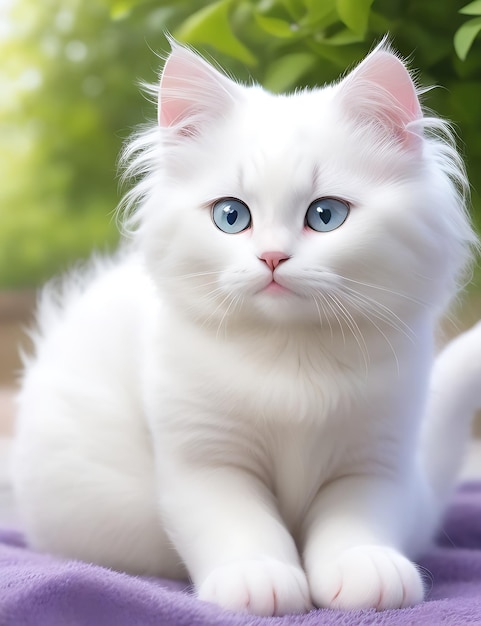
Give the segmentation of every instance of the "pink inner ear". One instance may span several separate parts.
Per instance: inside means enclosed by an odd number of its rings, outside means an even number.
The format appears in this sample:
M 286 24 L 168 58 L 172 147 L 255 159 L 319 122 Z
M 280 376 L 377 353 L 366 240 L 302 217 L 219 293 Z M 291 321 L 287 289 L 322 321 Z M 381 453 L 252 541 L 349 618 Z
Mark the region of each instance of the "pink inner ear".
M 218 118 L 232 103 L 239 96 L 236 84 L 212 67 L 198 55 L 174 42 L 172 51 L 165 64 L 159 88 L 158 113 L 158 122 L 161 127 L 169 127 L 176 126 L 181 134 L 194 134 L 198 130 L 197 126 L 205 121 Z
M 421 136 L 414 130 L 408 129 L 408 124 L 419 119 L 423 116 L 421 107 L 417 95 L 415 85 L 403 62 L 382 43 L 370 55 L 341 82 L 340 89 L 340 96 L 343 107 L 348 114 L 356 119 L 375 120 L 383 125 L 387 133 L 391 136 L 397 137 L 406 147 L 415 148 L 420 146 Z
M 186 62 L 185 56 L 175 49 L 166 61 L 162 75 L 159 91 L 158 114 L 158 119 L 160 127 L 169 127 L 187 118 L 193 107 L 193 103 L 191 99 L 183 97 L 184 92 L 188 94 L 187 86 L 192 82 L 191 74 L 193 73 L 192 67 L 192 63 Z
M 359 69 L 360 73 L 363 78 L 373 84 L 377 85 L 390 94 L 406 115 L 408 121 L 412 121 L 422 117 L 422 112 L 416 92 L 414 84 L 409 73 L 403 63 L 393 54 L 384 50 L 378 50 L 366 59 L 364 68 L 362 63 Z

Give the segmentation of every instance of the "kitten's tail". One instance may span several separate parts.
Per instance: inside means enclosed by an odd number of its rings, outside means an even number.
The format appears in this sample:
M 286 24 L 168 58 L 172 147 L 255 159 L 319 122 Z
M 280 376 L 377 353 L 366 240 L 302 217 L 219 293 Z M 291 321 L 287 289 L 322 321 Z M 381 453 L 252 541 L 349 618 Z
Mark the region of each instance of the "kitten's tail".
M 440 505 L 444 506 L 454 487 L 466 450 L 470 437 L 472 417 L 477 409 L 481 408 L 481 321 L 475 326 L 455 339 L 443 350 L 435 361 L 431 377 L 429 398 L 423 434 L 423 445 L 424 461 L 428 479 Z

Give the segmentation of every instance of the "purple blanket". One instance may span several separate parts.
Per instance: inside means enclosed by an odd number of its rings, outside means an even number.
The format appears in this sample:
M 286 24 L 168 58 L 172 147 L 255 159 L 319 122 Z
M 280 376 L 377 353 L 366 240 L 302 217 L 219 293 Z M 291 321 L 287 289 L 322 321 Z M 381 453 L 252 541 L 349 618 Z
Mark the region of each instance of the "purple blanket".
M 418 624 L 438 626 L 445 624 L 452 625 L 481 624 L 481 483 L 466 485 L 458 492 L 447 515 L 442 533 L 436 547 L 427 554 L 421 563 L 432 583 L 426 602 L 414 608 L 378 613 L 371 611 L 338 612 L 327 610 L 315 610 L 305 615 L 276 618 L 263 618 L 228 612 L 195 599 L 186 584 L 170 581 L 134 577 L 75 561 L 64 561 L 26 549 L 19 534 L 13 531 L 0 531 L 0 626 L 278 626 L 385 625 Z

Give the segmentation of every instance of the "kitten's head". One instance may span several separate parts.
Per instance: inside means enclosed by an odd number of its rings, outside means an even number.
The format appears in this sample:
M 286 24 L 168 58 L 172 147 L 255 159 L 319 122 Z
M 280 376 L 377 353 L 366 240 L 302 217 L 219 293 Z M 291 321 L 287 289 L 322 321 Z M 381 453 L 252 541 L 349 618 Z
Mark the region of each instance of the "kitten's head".
M 257 86 L 246 87 L 233 82 L 191 51 L 176 44 L 166 62 L 160 82 L 158 126 L 135 139 L 127 150 L 133 174 L 145 174 L 128 198 L 138 206 L 131 220 L 152 276 L 171 302 L 205 323 L 248 321 L 297 324 L 392 325 L 400 315 L 423 309 L 439 309 L 455 294 L 458 275 L 466 264 L 474 237 L 466 215 L 462 191 L 466 184 L 463 167 L 440 119 L 424 118 L 413 81 L 401 60 L 382 43 L 356 68 L 336 84 L 288 95 L 273 95 Z

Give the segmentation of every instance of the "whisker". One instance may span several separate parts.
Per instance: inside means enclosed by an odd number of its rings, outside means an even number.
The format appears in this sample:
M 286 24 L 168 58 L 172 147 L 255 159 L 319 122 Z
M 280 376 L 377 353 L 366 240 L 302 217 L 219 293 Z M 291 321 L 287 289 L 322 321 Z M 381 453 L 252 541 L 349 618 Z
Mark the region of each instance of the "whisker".
M 223 295 L 224 291 L 221 286 L 211 290 L 204 295 L 206 299 L 216 300 L 218 294 Z M 186 312 L 189 312 L 197 308 L 197 302 L 195 302 L 183 310 Z M 210 318 L 217 310 L 221 305 L 222 307 L 222 302 L 220 302 L 215 309 L 203 323 L 203 324 L 207 322 Z
M 323 319 L 326 319 L 330 330 L 331 340 L 333 339 L 333 331 L 330 319 L 330 316 L 326 312 L 323 302 L 325 299 L 321 292 L 316 294 L 312 294 L 313 299 L 317 309 L 321 325 L 322 327 Z M 320 313 L 322 308 L 322 314 Z
M 207 325 L 210 323 L 211 319 L 215 316 L 218 311 L 225 303 L 227 301 L 231 298 L 231 293 L 227 293 L 217 305 L 215 308 L 206 319 L 202 322 L 202 326 Z M 213 291 L 220 291 L 220 289 L 216 290 Z
M 312 295 L 313 300 L 315 304 L 318 314 L 320 324 L 322 325 L 323 319 L 320 308 L 319 303 L 318 303 L 316 298 L 315 295 Z
M 333 329 L 331 324 L 330 317 L 329 315 L 325 313 L 328 324 L 330 330 L 331 340 L 333 340 Z M 321 294 L 319 294 L 322 298 L 320 302 L 323 312 L 325 312 L 324 303 L 327 306 L 325 297 Z
M 396 313 L 383 304 L 368 296 L 350 288 L 345 286 L 345 296 L 357 310 L 367 318 L 372 315 L 392 328 L 405 336 L 411 342 L 415 342 L 415 333 Z
M 329 306 L 330 309 L 337 321 L 343 338 L 343 342 L 345 346 L 346 344 L 346 339 L 343 328 L 342 321 L 339 317 L 338 313 L 336 309 L 336 306 L 333 306 L 332 302 L 333 300 L 335 305 L 336 304 L 332 297 L 332 293 L 325 293 L 327 294 L 322 294 L 325 298 L 326 305 Z
M 239 299 L 239 295 L 233 296 L 230 292 L 228 295 L 231 299 L 219 323 L 218 328 L 216 334 L 216 339 L 218 339 L 221 328 L 225 320 L 224 333 L 225 338 L 227 334 L 227 321 L 229 312 L 233 306 L 232 311 L 235 310 L 235 305 Z
M 175 278 L 178 279 L 186 279 L 199 277 L 203 276 L 218 275 L 220 275 L 222 272 L 218 270 L 216 271 L 211 271 L 195 272 L 186 274 L 176 275 Z
M 195 285 L 191 288 L 196 289 L 201 289 L 208 286 L 218 284 L 218 282 L 216 279 L 215 281 L 211 281 L 204 283 L 202 283 L 198 285 Z
M 352 279 L 344 276 L 340 276 L 342 281 L 346 281 L 360 285 L 366 287 L 389 293 L 403 299 L 408 300 L 424 307 L 428 307 L 428 303 L 403 293 L 392 290 L 386 287 Z
M 384 339 L 390 348 L 393 355 L 396 363 L 396 367 L 398 376 L 400 372 L 399 361 L 396 352 L 392 343 L 387 335 L 367 312 L 354 303 L 352 303 L 364 316 L 374 327 L 380 334 Z
M 349 329 L 359 348 L 364 361 L 366 374 L 369 368 L 369 351 L 363 335 L 357 323 L 352 315 L 339 298 L 335 294 L 331 294 L 332 298 L 335 300 L 344 319 Z

